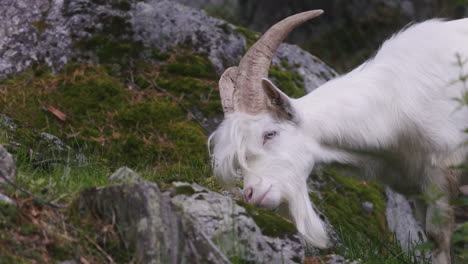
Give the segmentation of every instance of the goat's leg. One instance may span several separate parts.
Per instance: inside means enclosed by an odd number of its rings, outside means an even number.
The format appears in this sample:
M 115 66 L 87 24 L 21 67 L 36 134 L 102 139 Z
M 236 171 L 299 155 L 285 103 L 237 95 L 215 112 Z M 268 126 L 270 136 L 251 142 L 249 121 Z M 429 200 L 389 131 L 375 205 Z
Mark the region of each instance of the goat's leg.
M 434 264 L 450 264 L 450 245 L 453 227 L 454 227 L 454 214 L 453 209 L 449 204 L 452 194 L 450 178 L 451 176 L 449 171 L 445 170 L 434 169 L 431 176 L 430 174 L 431 185 L 428 185 L 424 192 L 426 196 L 427 208 L 425 226 L 427 235 L 435 242 L 436 246 L 432 253 Z
M 426 217 L 426 229 L 427 235 L 436 243 L 436 247 L 433 251 L 433 264 L 450 264 L 450 245 L 453 227 L 454 225 L 454 217 L 453 210 L 448 203 L 448 199 L 444 197 L 439 199 L 439 200 L 429 204 Z

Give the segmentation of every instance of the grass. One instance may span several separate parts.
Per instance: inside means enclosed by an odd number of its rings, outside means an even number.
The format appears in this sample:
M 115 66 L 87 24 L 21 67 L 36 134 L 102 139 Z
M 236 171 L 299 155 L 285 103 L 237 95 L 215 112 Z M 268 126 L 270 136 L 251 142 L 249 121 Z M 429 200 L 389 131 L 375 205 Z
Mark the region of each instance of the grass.
M 334 248 L 322 251 L 323 256 L 330 253 L 341 255 L 347 259 L 360 261 L 361 263 L 378 264 L 409 263 L 418 264 L 431 263 L 418 257 L 416 249 L 425 250 L 422 245 L 415 245 L 415 248 L 404 250 L 400 247 L 398 240 L 392 234 L 388 229 L 386 222 L 385 209 L 385 195 L 383 187 L 378 183 L 374 181 L 364 181 L 340 175 L 337 171 L 329 169 L 325 171 L 322 176 L 316 175 L 310 176 L 321 182 L 326 182 L 318 190 L 321 194 L 320 198 L 315 193 L 311 194 L 311 198 L 316 206 L 320 209 L 330 222 L 335 229 L 342 243 L 338 245 Z M 362 202 L 371 202 L 373 205 L 373 209 L 370 213 L 366 213 L 362 207 Z
M 359 261 L 360 263 L 373 264 L 428 264 L 432 263 L 431 259 L 418 252 L 428 252 L 429 250 L 425 244 L 419 244 L 407 250 L 402 249 L 396 237 L 394 237 L 390 240 L 380 240 L 380 238 L 369 236 L 369 234 L 364 235 L 362 234 L 355 234 L 347 232 L 345 233 L 339 232 L 343 242 L 343 245 L 333 250 L 333 253 L 343 256 L 347 259 Z
M 39 67 L 22 75 L 2 81 L 0 89 L 0 111 L 13 117 L 17 123 L 17 129 L 0 128 L 0 138 L 15 155 L 19 173 L 17 183 L 47 200 L 68 205 L 80 190 L 90 187 L 107 185 L 107 177 L 120 166 L 127 165 L 140 172 L 144 179 L 162 184 L 178 181 L 196 182 L 212 190 L 222 190 L 212 176 L 205 145 L 206 133 L 190 113 L 196 110 L 207 116 L 216 115 L 221 110 L 214 74 L 208 60 L 187 51 L 180 51 L 175 54 L 158 54 L 161 61 L 157 64 L 137 63 L 132 71 L 135 88 L 128 89 L 127 78 L 122 77 L 125 72 L 114 72 L 113 63 L 95 66 L 71 64 L 61 73 L 53 75 L 45 67 Z M 384 204 L 381 200 L 381 188 L 372 184 L 367 186 L 329 172 L 330 176 L 337 185 L 325 191 L 325 213 L 336 227 L 342 228 L 344 235 L 361 223 L 370 223 L 369 229 L 385 242 L 389 237 L 381 214 Z M 78 219 L 63 221 L 68 212 L 60 212 L 50 218 L 66 226 L 40 238 L 56 237 L 51 247 L 33 251 L 39 254 L 36 259 L 61 260 L 74 257 L 74 248 L 81 248 L 85 257 L 102 263 L 106 257 L 95 245 L 99 245 L 105 252 L 113 252 L 118 259 L 128 259 L 128 254 L 118 255 L 119 241 L 110 230 L 108 241 L 102 241 L 99 236 L 105 228 L 99 224 L 90 226 L 91 219 Z M 295 231 L 294 226 L 264 211 L 244 204 L 249 212 L 265 233 L 273 236 Z M 302 79 L 288 72 L 289 65 L 284 63 L 283 68 L 274 68 L 270 71 L 281 88 L 286 87 L 286 92 L 293 96 L 301 89 Z M 16 257 L 15 262 L 29 262 L 35 258 L 14 250 L 29 246 L 12 244 L 15 239 L 3 238 L 5 259 Z M 39 136 L 38 132 L 49 132 L 61 138 L 71 149 L 48 151 L 50 144 Z M 393 259 L 393 255 L 385 253 L 385 248 L 380 247 L 371 252 L 357 249 L 342 254 L 350 258 L 366 259 L 366 254 L 372 254 L 377 250 L 383 259 Z M 22 225 L 34 230 L 56 226 L 45 220 L 39 225 L 31 219 L 32 211 L 27 209 L 23 214 L 27 215 Z M 362 212 L 358 211 L 360 199 L 372 200 L 378 213 L 371 216 L 361 216 Z M 59 119 L 47 109 L 47 105 L 52 105 L 66 114 L 66 120 Z M 29 199 L 13 189 L 5 192 L 20 201 Z M 11 222 L 14 232 L 7 232 L 11 238 L 24 229 Z M 88 158 L 81 162 L 72 162 L 74 157 L 82 151 Z M 361 246 L 371 242 L 352 233 L 355 237 L 349 241 L 362 241 Z M 54 212 L 42 206 L 35 204 L 36 211 Z M 66 235 L 71 241 L 65 242 L 59 238 L 68 234 L 74 230 L 72 235 Z M 56 160 L 48 165 L 43 160 Z M 349 200 L 356 200 L 356 205 L 350 205 Z M 357 215 L 348 220 L 347 215 Z M 21 142 L 17 146 L 12 142 Z
M 93 220 L 91 225 L 86 223 L 90 219 L 77 219 L 72 217 L 67 209 L 58 210 L 38 202 L 19 191 L 7 186 L 0 186 L 0 191 L 15 200 L 16 206 L 1 204 L 0 210 L 0 263 L 53 263 L 73 259 L 78 259 L 92 263 L 104 263 L 108 261 L 105 252 L 110 252 L 117 247 L 120 254 L 112 254 L 117 263 L 124 263 L 122 254 L 126 251 L 119 246 L 121 242 L 112 227 L 105 227 Z M 69 204 L 77 193 L 84 188 L 99 185 L 106 185 L 107 174 L 102 168 L 91 164 L 83 167 L 57 167 L 52 170 L 47 170 L 34 168 L 18 159 L 18 175 L 15 182 L 44 199 L 51 200 L 55 203 Z

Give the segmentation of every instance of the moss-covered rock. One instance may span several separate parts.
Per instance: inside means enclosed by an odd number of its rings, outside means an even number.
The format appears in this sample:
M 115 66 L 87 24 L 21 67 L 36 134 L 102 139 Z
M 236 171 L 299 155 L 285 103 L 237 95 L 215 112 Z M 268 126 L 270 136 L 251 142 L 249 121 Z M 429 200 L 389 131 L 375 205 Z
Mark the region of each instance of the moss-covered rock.
M 280 65 L 283 67 L 277 66 L 272 66 L 269 71 L 269 77 L 275 80 L 278 87 L 289 96 L 294 98 L 298 98 L 304 96 L 305 94 L 304 80 L 303 77 L 293 70 L 287 61 L 283 60 Z
M 255 32 L 244 27 L 239 26 L 237 27 L 236 27 L 235 31 L 241 34 L 245 37 L 247 44 L 246 50 L 252 46 L 260 37 L 260 33 L 256 32 Z
M 270 211 L 256 207 L 209 190 L 201 185 L 176 182 L 168 190 L 172 195 L 172 202 L 179 208 L 184 220 L 189 222 L 209 238 L 232 263 L 301 263 L 303 258 L 304 248 L 294 225 Z
M 378 238 L 383 239 L 388 238 L 392 235 L 388 230 L 386 223 L 385 212 L 385 193 L 383 187 L 378 183 L 374 181 L 365 181 L 340 175 L 337 171 L 331 170 L 325 170 L 322 181 L 326 183 L 320 187 L 319 191 L 322 197 L 311 194 L 311 198 L 318 207 L 324 213 L 336 230 L 340 230 L 344 232 L 351 232 L 358 233 L 371 239 Z M 373 204 L 373 210 L 369 212 L 365 210 L 361 204 L 365 202 L 369 202 Z
M 187 60 L 180 53 L 173 61 L 161 66 L 145 64 L 147 66 L 137 68 L 138 74 L 147 80 L 146 85 L 135 90 L 129 90 L 125 80 L 120 74 L 108 70 L 112 63 L 98 66 L 71 64 L 60 74 L 54 75 L 42 67 L 14 78 L 3 80 L 1 90 L 7 95 L 1 99 L 0 112 L 6 113 L 27 126 L 54 134 L 67 141 L 72 147 L 81 149 L 88 153 L 96 153 L 112 164 L 124 163 L 131 166 L 163 166 L 180 163 L 205 162 L 207 155 L 205 147 L 206 137 L 205 130 L 198 124 L 192 121 L 195 117 L 190 114 L 193 110 L 204 115 L 214 114 L 216 108 L 221 109 L 219 105 L 219 96 L 212 80 L 215 75 L 208 61 L 199 56 L 187 54 Z M 17 130 L 17 141 L 29 145 L 35 142 L 33 133 Z M 52 106 L 65 114 L 64 121 L 54 115 L 48 106 Z M 167 65 L 180 65 L 181 73 Z M 164 87 L 150 86 L 160 82 Z M 188 73 L 199 77 L 183 77 Z
M 327 169 L 321 174 L 312 174 L 311 181 L 320 182 L 315 192 L 311 193 L 311 199 L 320 211 L 325 215 L 340 237 L 340 242 L 334 249 L 325 251 L 324 253 L 332 252 L 340 254 L 351 259 L 355 259 L 359 258 L 367 263 L 392 263 L 392 253 L 401 251 L 399 244 L 390 230 L 388 229 L 385 212 L 386 208 L 386 198 L 383 186 L 374 181 L 366 181 L 341 175 L 338 171 L 331 169 Z M 368 210 L 363 204 L 373 204 L 372 210 Z M 408 255 L 402 254 L 401 259 L 405 259 L 409 261 Z M 373 245 L 365 248 L 359 245 Z
M 103 188 L 92 188 L 83 191 L 72 206 L 72 214 L 75 214 L 75 218 L 83 224 L 83 219 L 89 219 L 88 229 L 101 222 L 107 226 L 111 226 L 118 235 L 117 243 L 107 243 L 106 248 L 116 255 L 120 254 L 120 262 L 125 263 L 135 258 L 138 263 L 175 263 L 186 262 L 190 256 L 191 248 L 184 253 L 184 242 L 183 229 L 181 220 L 175 208 L 170 202 L 169 198 L 161 194 L 156 183 L 140 183 L 115 185 Z

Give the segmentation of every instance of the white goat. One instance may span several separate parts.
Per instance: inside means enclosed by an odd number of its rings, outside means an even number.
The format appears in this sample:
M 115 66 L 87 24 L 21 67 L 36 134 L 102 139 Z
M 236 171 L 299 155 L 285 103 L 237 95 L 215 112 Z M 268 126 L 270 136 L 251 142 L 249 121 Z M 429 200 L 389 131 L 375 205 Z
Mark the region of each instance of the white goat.
M 432 257 L 436 264 L 450 263 L 450 242 L 453 223 L 453 212 L 447 201 L 456 193 L 461 173 L 451 168 L 467 161 L 468 148 L 465 144 L 468 136 L 462 131 L 468 127 L 468 111 L 455 100 L 466 92 L 460 76 L 467 73 L 457 63 L 457 55 L 468 60 L 468 19 L 445 22 L 440 20 L 432 20 L 410 26 L 384 43 L 376 56 L 349 73 L 328 82 L 302 98 L 294 99 L 288 97 L 266 79 L 272 56 L 287 34 L 295 27 L 308 20 L 321 14 L 322 10 L 314 10 L 291 16 L 273 26 L 244 56 L 238 67 L 229 68 L 220 79 L 220 91 L 225 115 L 225 119 L 208 141 L 213 147 L 213 163 L 215 175 L 227 183 L 239 177 L 244 177 L 244 198 L 251 204 L 273 208 L 287 201 L 292 216 L 299 230 L 312 245 L 322 248 L 329 246 L 329 239 L 322 222 L 314 211 L 308 195 L 306 180 L 315 165 L 325 163 L 341 163 L 360 169 L 363 175 L 378 179 L 401 192 L 432 195 L 434 188 L 443 193 L 443 197 L 428 204 L 425 224 L 427 233 L 437 243 Z M 443 221 L 436 221 L 435 215 L 443 216 Z

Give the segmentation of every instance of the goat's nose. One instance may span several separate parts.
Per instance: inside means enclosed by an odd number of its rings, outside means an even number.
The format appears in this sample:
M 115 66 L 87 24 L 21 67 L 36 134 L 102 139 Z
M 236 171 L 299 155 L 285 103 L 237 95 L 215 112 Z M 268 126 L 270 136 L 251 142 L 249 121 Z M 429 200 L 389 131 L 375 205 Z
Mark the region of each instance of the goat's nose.
M 253 188 L 251 187 L 249 187 L 245 189 L 244 192 L 244 199 L 248 202 L 250 202 L 253 196 Z

